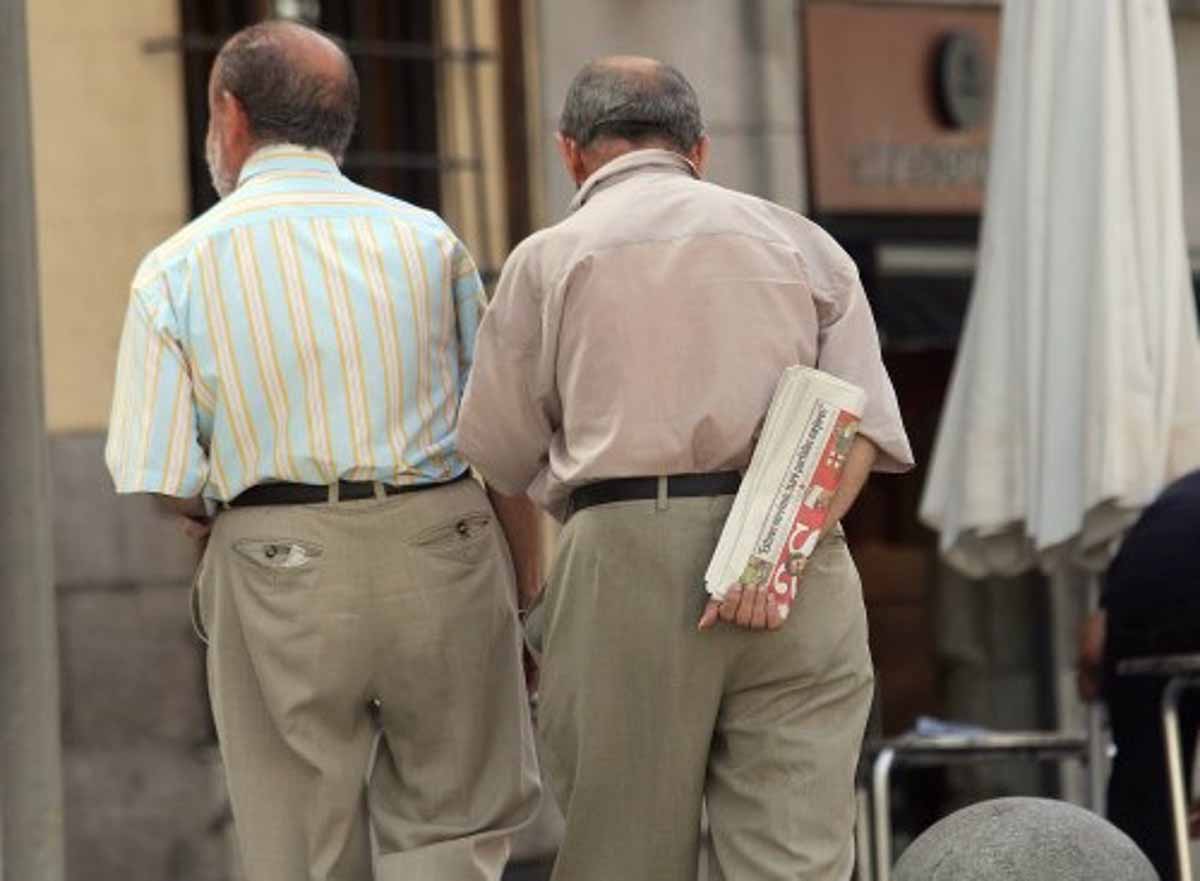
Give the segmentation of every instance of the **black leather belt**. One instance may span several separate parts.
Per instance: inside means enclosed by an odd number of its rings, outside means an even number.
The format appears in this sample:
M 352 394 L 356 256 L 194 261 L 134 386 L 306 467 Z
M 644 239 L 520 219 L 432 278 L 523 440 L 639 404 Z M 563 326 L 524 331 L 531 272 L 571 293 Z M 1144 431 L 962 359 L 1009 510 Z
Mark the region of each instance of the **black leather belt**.
M 329 486 L 284 482 L 274 482 L 255 485 L 245 490 L 229 503 L 229 507 L 311 504 L 327 503 L 329 496 Z M 338 497 L 340 501 L 360 500 L 375 497 L 374 483 L 369 481 L 343 481 L 338 481 Z M 384 484 L 385 494 L 390 495 L 414 492 L 451 484 L 469 477 L 468 470 L 451 480 L 439 483 L 414 484 L 399 486 Z
M 656 499 L 658 495 L 658 477 L 632 477 L 605 480 L 581 486 L 571 493 L 568 516 L 580 510 L 593 506 L 628 500 L 647 500 Z M 741 475 L 737 470 L 699 474 L 671 475 L 667 477 L 667 496 L 672 497 L 700 497 L 736 494 L 741 482 Z

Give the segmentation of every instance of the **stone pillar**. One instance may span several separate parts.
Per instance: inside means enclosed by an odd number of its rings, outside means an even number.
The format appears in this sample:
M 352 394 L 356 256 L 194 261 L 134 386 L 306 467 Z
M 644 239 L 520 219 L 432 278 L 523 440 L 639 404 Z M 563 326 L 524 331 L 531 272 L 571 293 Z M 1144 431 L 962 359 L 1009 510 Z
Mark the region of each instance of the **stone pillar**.
M 64 875 L 58 662 L 43 392 L 36 249 L 25 0 L 0 0 L 0 175 L 0 525 L 0 710 L 0 881 L 62 881 Z

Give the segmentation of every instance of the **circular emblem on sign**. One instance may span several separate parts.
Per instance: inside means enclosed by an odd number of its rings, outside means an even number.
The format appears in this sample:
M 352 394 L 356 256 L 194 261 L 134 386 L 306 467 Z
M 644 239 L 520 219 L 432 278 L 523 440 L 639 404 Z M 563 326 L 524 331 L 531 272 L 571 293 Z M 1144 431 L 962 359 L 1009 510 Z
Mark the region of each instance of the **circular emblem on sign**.
M 936 56 L 935 75 L 937 104 L 943 123 L 949 127 L 961 130 L 972 129 L 984 121 L 989 108 L 991 95 L 991 76 L 990 61 L 982 43 L 976 35 L 967 31 L 954 31 L 945 35 L 939 43 Z

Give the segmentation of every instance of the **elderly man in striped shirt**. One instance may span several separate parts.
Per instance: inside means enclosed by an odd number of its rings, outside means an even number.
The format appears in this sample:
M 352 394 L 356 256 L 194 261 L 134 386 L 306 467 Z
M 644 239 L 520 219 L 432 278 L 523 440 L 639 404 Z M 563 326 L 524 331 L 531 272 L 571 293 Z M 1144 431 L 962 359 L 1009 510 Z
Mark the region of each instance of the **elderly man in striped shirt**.
M 481 283 L 468 252 L 436 215 L 351 183 L 337 168 L 355 124 L 359 87 L 349 58 L 325 35 L 295 24 L 275 22 L 252 27 L 230 38 L 215 62 L 210 84 L 209 165 L 222 202 L 149 254 L 136 274 L 119 357 L 107 457 L 119 493 L 156 493 L 207 543 L 192 599 L 199 630 L 207 635 L 210 691 L 248 881 L 353 881 L 382 876 L 463 881 L 499 878 L 507 855 L 509 833 L 533 814 L 539 793 L 522 672 L 515 580 L 528 592 L 536 582 L 536 523 L 529 505 L 497 497 L 494 509 L 456 449 L 456 420 L 483 306 Z

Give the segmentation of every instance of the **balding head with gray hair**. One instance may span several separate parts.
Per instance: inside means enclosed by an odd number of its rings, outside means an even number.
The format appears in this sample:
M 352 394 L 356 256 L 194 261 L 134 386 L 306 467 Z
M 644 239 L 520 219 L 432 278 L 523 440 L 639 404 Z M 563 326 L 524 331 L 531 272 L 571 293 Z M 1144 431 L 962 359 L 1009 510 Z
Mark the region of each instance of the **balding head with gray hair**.
M 359 84 L 350 58 L 328 35 L 294 22 L 274 20 L 254 25 L 235 34 L 224 44 L 215 61 L 209 83 L 209 124 L 206 140 L 206 157 L 215 190 L 223 199 L 235 190 L 242 166 L 253 152 L 267 146 L 286 143 L 328 152 L 340 165 L 354 130 L 359 102 Z
M 235 34 L 223 46 L 214 64 L 214 86 L 232 94 L 242 103 L 254 136 L 261 144 L 292 143 L 303 147 L 324 149 L 340 161 L 354 132 L 359 102 L 359 84 L 350 58 L 328 35 L 293 21 L 272 20 L 253 25 Z
M 590 62 L 576 75 L 568 91 L 559 126 L 560 135 L 575 142 L 581 151 L 607 140 L 622 140 L 638 146 L 664 146 L 684 154 L 694 151 L 705 133 L 696 93 L 682 73 L 672 66 L 652 59 L 633 57 L 609 57 Z

